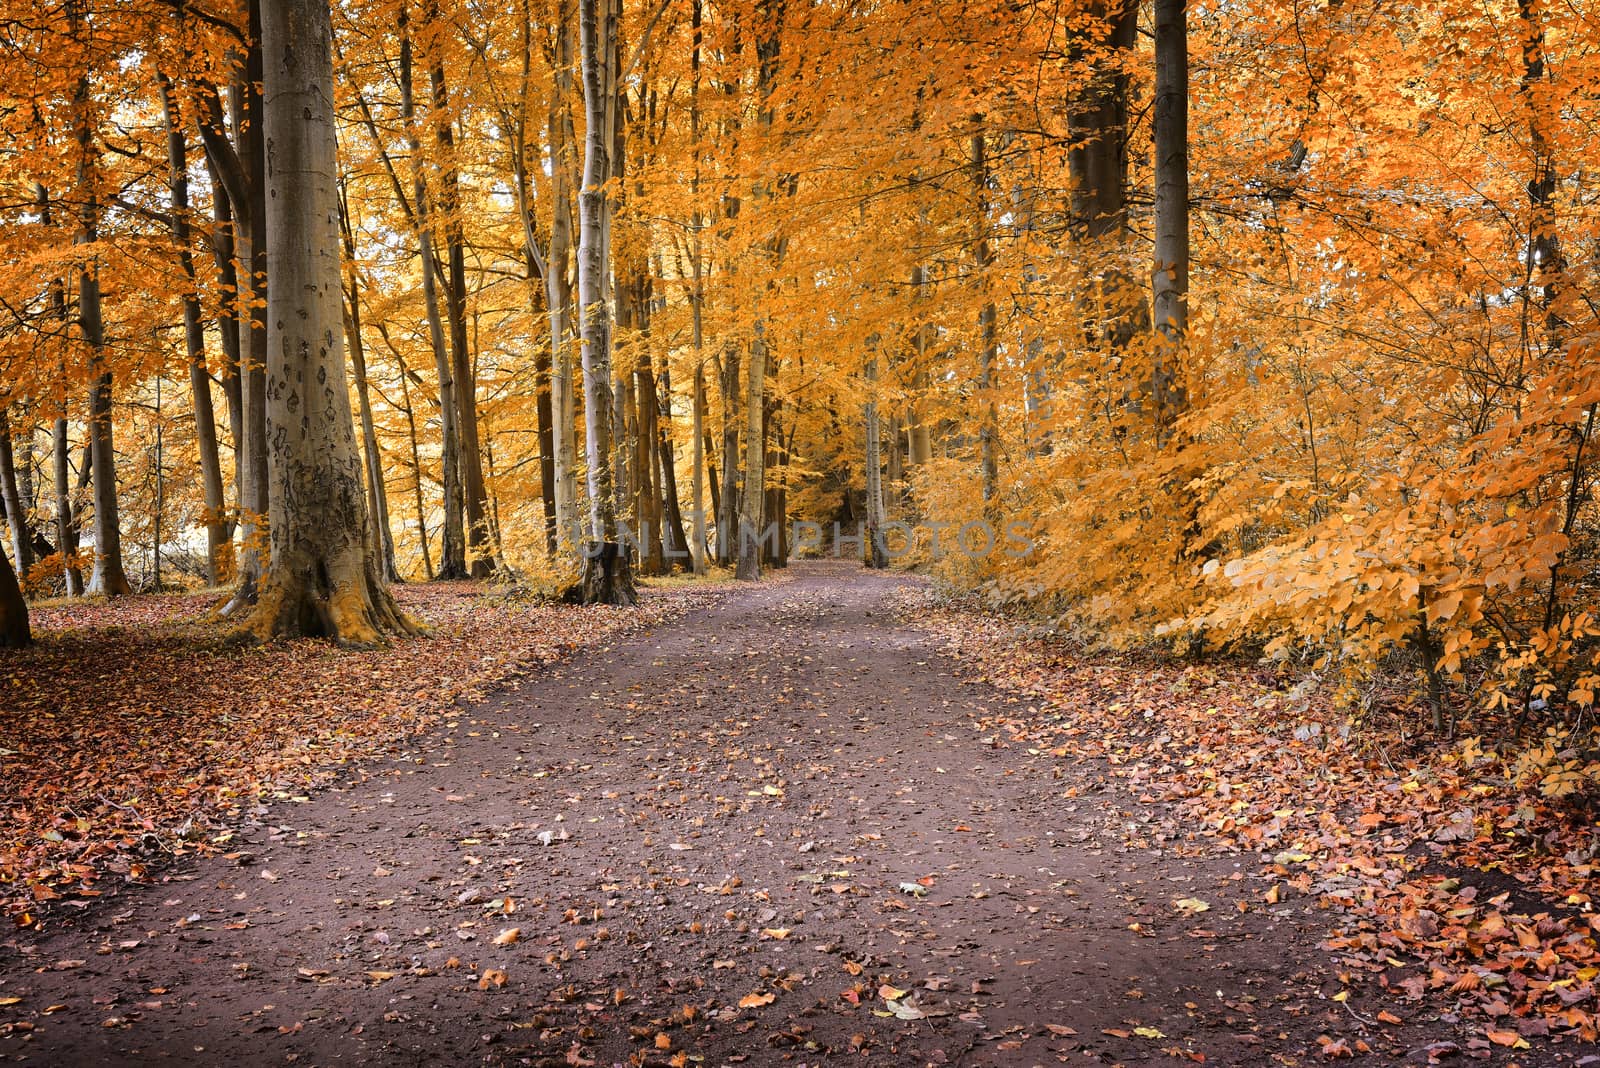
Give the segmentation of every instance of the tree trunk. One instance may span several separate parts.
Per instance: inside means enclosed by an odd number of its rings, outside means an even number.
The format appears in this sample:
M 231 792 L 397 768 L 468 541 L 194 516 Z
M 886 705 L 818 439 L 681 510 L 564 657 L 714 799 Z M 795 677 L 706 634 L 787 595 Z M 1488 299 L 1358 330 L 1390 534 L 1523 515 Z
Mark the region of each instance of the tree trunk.
M 975 128 L 971 141 L 971 168 L 975 200 L 974 211 L 974 261 L 976 269 L 976 284 L 985 295 L 979 314 L 979 370 L 977 383 L 979 408 L 979 462 L 982 499 L 987 509 L 995 501 L 998 490 L 997 454 L 998 450 L 998 418 L 995 399 L 995 377 L 998 353 L 995 304 L 989 294 L 990 280 L 988 275 L 995 259 L 989 239 L 989 175 L 984 117 L 978 114 L 974 118 Z
M 913 335 L 913 358 L 912 377 L 917 390 L 908 409 L 908 461 L 913 467 L 929 463 L 932 458 L 932 441 L 931 432 L 924 410 L 929 381 L 928 354 L 928 340 L 931 327 L 919 316 Z M 926 268 L 920 265 L 912 269 L 911 280 L 914 306 L 925 304 L 927 299 L 928 280 Z
M 17 570 L 25 579 L 34 562 L 32 540 L 28 525 L 26 504 L 20 491 L 15 462 L 12 434 L 6 409 L 0 406 L 0 510 L 9 528 L 12 552 L 17 561 Z
M 737 343 L 728 345 L 724 353 L 721 381 L 723 444 L 723 464 L 721 497 L 717 513 L 717 563 L 727 566 L 734 562 L 737 552 L 737 519 L 739 512 L 739 487 L 740 467 L 738 455 L 740 415 L 742 408 L 740 393 L 741 353 Z
M 95 514 L 96 556 L 88 592 L 113 597 L 132 593 L 122 562 L 112 415 L 112 377 L 105 365 L 105 341 L 97 263 L 92 255 L 78 268 L 78 325 L 88 352 L 90 390 L 87 419 L 92 459 Z M 74 244 L 93 245 L 98 239 L 99 208 L 97 148 L 94 142 L 96 125 L 91 113 L 91 86 L 87 73 L 78 78 L 74 99 L 74 122 L 78 151 L 77 174 L 79 224 Z M 67 11 L 74 38 L 82 33 L 80 6 L 75 2 L 68 5 Z
M 697 575 L 705 575 L 707 568 L 705 501 L 706 478 L 705 417 L 706 400 L 704 366 L 703 361 L 697 361 L 694 374 L 692 408 L 692 538 L 691 549 L 693 572 Z
M 904 476 L 901 442 L 902 427 L 899 415 L 891 413 L 888 419 L 887 432 L 888 453 L 885 463 L 885 475 L 888 485 L 886 500 L 892 502 L 891 509 L 897 513 L 902 501 L 902 487 Z
M 438 579 L 468 578 L 461 478 L 460 447 L 454 367 L 446 341 L 438 292 L 438 264 L 435 258 L 429 194 L 423 165 L 421 139 L 416 120 L 413 51 L 407 7 L 402 3 L 399 15 L 400 41 L 399 74 L 402 119 L 412 157 L 414 214 L 425 309 L 439 387 L 441 440 L 441 475 L 444 517 Z
M 421 483 L 422 473 L 416 421 L 408 385 L 406 368 L 401 364 L 399 378 L 404 406 L 403 410 L 407 420 L 413 474 L 414 498 L 420 549 L 424 564 L 424 581 L 432 581 L 434 577 L 426 518 L 424 497 Z
M 112 597 L 132 594 L 132 589 L 123 567 L 122 559 L 112 416 L 112 376 L 107 370 L 93 373 L 88 408 L 88 430 L 92 455 L 95 556 L 87 593 Z M 80 318 L 86 338 L 95 337 L 101 341 L 90 341 L 92 351 L 98 352 L 103 346 L 103 329 L 100 324 L 98 286 L 87 267 L 80 276 Z M 92 357 L 91 370 L 102 365 L 99 357 Z
M 367 500 L 373 540 L 372 547 L 377 554 L 380 570 L 386 582 L 398 582 L 399 577 L 395 562 L 382 455 L 376 437 L 361 327 L 360 276 L 355 264 L 353 229 L 349 221 L 346 202 L 341 188 L 340 195 L 340 227 L 343 239 L 345 272 L 349 287 L 343 296 L 345 311 L 343 322 L 355 378 L 367 485 Z
M 740 511 L 739 545 L 736 578 L 753 581 L 760 578 L 763 546 L 766 541 L 766 380 L 771 368 L 765 320 L 758 308 L 754 323 L 750 363 L 747 373 L 745 403 L 746 461 Z M 760 102 L 757 112 L 757 126 L 763 139 L 769 136 L 774 118 L 771 100 L 776 78 L 780 44 L 779 30 L 784 0 L 762 0 L 757 6 L 763 29 L 757 43 L 758 65 L 757 89 Z M 771 238 L 766 244 L 767 267 L 762 285 L 769 290 L 776 287 L 772 277 L 782 257 L 782 238 Z M 751 193 L 758 206 L 767 200 L 770 190 L 759 180 Z
M 460 210 L 459 175 L 447 84 L 442 60 L 434 53 L 429 64 L 433 119 L 441 166 L 439 198 L 446 249 L 446 311 L 450 329 L 449 346 L 455 410 L 459 472 L 466 536 L 466 564 L 470 577 L 486 578 L 495 568 L 487 517 L 487 491 L 483 472 L 472 352 L 468 341 L 464 230 Z M 439 22 L 437 0 L 426 0 L 425 13 L 430 22 Z
M 372 548 L 345 373 L 330 11 L 327 0 L 276 0 L 264 8 L 262 45 L 264 56 L 264 136 L 272 148 L 266 218 L 269 252 L 268 436 L 271 443 L 271 557 L 257 603 L 243 631 L 258 640 L 279 636 L 324 636 L 346 645 L 373 646 L 390 633 L 416 633 L 419 629 L 395 606 Z
M 27 605 L 4 548 L 0 546 L 0 648 L 24 648 L 32 642 Z
M 80 596 L 84 591 L 82 572 L 72 561 L 78 551 L 78 525 L 75 518 L 70 480 L 70 446 L 68 438 L 68 421 L 63 416 L 54 422 L 52 440 L 53 481 L 56 499 L 56 525 L 58 546 L 62 555 L 67 595 L 73 597 Z
M 246 52 L 243 83 L 234 87 L 233 97 L 243 107 L 235 113 L 235 124 L 248 195 L 248 211 L 242 213 L 235 202 L 235 216 L 245 215 L 244 234 L 248 254 L 242 258 L 249 271 L 251 302 L 245 321 L 248 336 L 242 339 L 245 364 L 242 386 L 244 404 L 243 495 L 240 504 L 241 547 L 238 590 L 223 614 L 230 614 L 254 603 L 265 566 L 261 553 L 270 534 L 263 526 L 270 512 L 269 448 L 267 434 L 267 358 L 268 245 L 272 235 L 266 224 L 268 174 L 263 119 L 262 3 L 258 0 L 249 0 L 250 46 Z
M 212 191 L 212 246 L 219 287 L 226 300 L 216 320 L 225 367 L 220 379 L 227 407 L 230 436 L 234 452 L 234 498 L 236 507 L 243 498 L 244 410 L 238 271 L 235 259 L 235 227 L 231 202 L 208 152 L 207 161 Z M 235 522 L 229 521 L 230 538 Z
M 692 50 L 691 57 L 690 119 L 692 163 L 691 178 L 691 197 L 692 205 L 690 251 L 692 288 L 690 295 L 692 339 L 695 361 L 691 408 L 692 430 L 692 564 L 694 575 L 706 574 L 708 552 L 705 507 L 707 447 L 705 362 L 704 353 L 704 311 L 705 297 L 703 236 L 704 216 L 701 209 L 701 117 L 700 94 L 703 42 L 703 0 L 692 0 L 691 11 Z
M 215 586 L 223 580 L 228 538 L 219 451 L 210 381 L 204 348 L 204 332 L 191 245 L 191 235 L 187 149 L 183 127 L 177 113 L 170 80 L 163 74 L 158 77 L 167 132 L 171 213 L 170 227 L 186 289 L 182 299 L 185 346 L 194 411 L 197 450 L 205 505 L 204 525 L 207 537 L 206 574 L 207 585 Z
M 745 413 L 745 465 L 743 491 L 740 499 L 736 577 L 742 580 L 754 581 L 761 577 L 761 546 L 764 542 L 765 468 L 765 385 L 767 357 L 764 323 L 758 317 L 752 345 L 750 364 L 746 378 Z
M 764 507 L 764 522 L 773 535 L 766 543 L 764 562 L 775 568 L 787 567 L 789 553 L 786 507 L 786 486 L 788 457 L 781 426 L 782 401 L 773 397 L 767 405 L 764 423 L 764 431 L 768 444 L 765 461 L 766 501 Z
M 658 462 L 662 510 L 662 542 L 667 555 L 666 563 L 669 570 L 676 566 L 681 567 L 693 556 L 688 550 L 687 535 L 683 519 L 678 481 L 676 453 L 670 430 L 673 424 L 672 390 L 669 365 L 663 353 L 657 380 L 652 386 L 659 415 L 655 450 Z
M 576 139 L 571 110 L 573 91 L 572 66 L 573 0 L 557 0 L 554 92 L 551 96 L 547 119 L 552 165 L 552 223 L 545 284 L 550 315 L 552 433 L 554 441 L 554 492 L 558 544 L 565 545 L 578 534 L 576 395 L 572 341 L 574 321 L 572 310 L 573 289 L 569 266 L 572 252 L 573 224 L 572 210 Z
M 1185 0 L 1155 0 L 1156 80 L 1153 125 L 1155 165 L 1155 243 L 1152 312 L 1156 333 L 1150 392 L 1156 409 L 1157 445 L 1169 440 L 1173 424 L 1188 403 L 1182 375 L 1182 357 L 1187 328 L 1187 296 L 1189 267 L 1187 113 L 1188 74 Z
M 575 594 L 585 604 L 601 603 L 631 605 L 637 602 L 628 555 L 618 541 L 614 448 L 611 308 L 604 291 L 611 261 L 608 187 L 611 177 L 611 155 L 615 133 L 619 0 L 579 0 L 579 33 L 586 128 L 580 210 L 578 265 L 578 307 L 582 320 L 581 329 L 589 507 L 589 540 L 584 549 L 583 572 Z
M 1070 145 L 1068 159 L 1072 191 L 1070 205 L 1074 229 L 1089 240 L 1118 232 L 1126 223 L 1127 134 L 1129 73 L 1124 57 L 1135 45 L 1138 5 L 1134 0 L 1098 0 L 1088 5 L 1090 41 L 1081 40 L 1072 50 L 1079 61 L 1090 53 L 1091 80 L 1069 112 Z
M 634 332 L 635 357 L 631 391 L 634 456 L 632 479 L 635 495 L 635 516 L 641 543 L 640 569 L 643 574 L 660 575 L 670 571 L 670 563 L 664 554 L 667 537 L 659 450 L 661 441 L 659 400 L 656 393 L 650 331 L 650 281 L 647 268 L 636 262 L 630 269 L 628 282 L 619 296 L 629 307 L 628 317 Z
M 863 548 L 867 567 L 876 569 L 887 567 L 888 559 L 883 547 L 884 527 L 886 516 L 882 479 L 881 432 L 877 400 L 878 380 L 878 368 L 876 356 L 871 356 L 866 363 L 866 382 L 867 392 L 864 414 L 865 434 L 866 542 Z

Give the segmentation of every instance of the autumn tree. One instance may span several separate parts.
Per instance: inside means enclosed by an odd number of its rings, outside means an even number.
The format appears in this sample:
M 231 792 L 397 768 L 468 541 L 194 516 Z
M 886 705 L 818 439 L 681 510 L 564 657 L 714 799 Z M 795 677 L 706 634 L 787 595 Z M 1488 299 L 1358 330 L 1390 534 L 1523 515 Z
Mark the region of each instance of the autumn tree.
M 612 262 L 610 189 L 615 133 L 619 47 L 620 0 L 578 0 L 579 43 L 585 120 L 582 187 L 580 191 L 577 302 L 580 315 L 585 412 L 589 525 L 578 595 L 584 603 L 631 604 L 636 600 L 628 552 L 618 536 L 618 491 L 613 455 L 616 435 L 612 362 L 613 323 L 606 289 Z
M 257 603 L 244 627 L 256 639 L 288 635 L 327 636 L 343 644 L 370 645 L 393 633 L 414 633 L 417 628 L 395 606 L 370 543 L 361 462 L 356 447 L 344 360 L 331 26 L 328 0 L 289 0 L 264 6 L 262 24 L 264 137 L 270 146 L 265 221 L 269 279 L 267 369 L 271 558 Z

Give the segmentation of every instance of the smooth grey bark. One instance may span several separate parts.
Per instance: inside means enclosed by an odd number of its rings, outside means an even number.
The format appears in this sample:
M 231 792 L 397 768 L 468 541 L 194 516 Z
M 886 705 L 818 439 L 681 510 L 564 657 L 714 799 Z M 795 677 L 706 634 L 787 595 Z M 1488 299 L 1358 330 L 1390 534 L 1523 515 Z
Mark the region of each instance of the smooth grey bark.
M 738 452 L 742 407 L 740 390 L 741 372 L 741 353 L 737 344 L 731 342 L 724 351 L 720 378 L 723 440 L 722 444 L 723 466 L 720 499 L 717 505 L 716 556 L 719 564 L 728 565 L 734 562 L 737 552 L 737 526 L 739 511 L 740 462 Z
M 911 375 L 914 385 L 914 395 L 907 411 L 908 462 L 913 466 L 924 465 L 932 461 L 932 435 L 928 418 L 924 411 L 930 378 L 927 362 L 929 355 L 929 336 L 932 328 L 925 320 L 925 316 L 919 312 L 912 335 L 912 364 Z M 917 264 L 912 270 L 910 279 L 913 295 L 913 308 L 927 304 L 930 286 L 926 267 Z
M 745 411 L 745 464 L 743 492 L 740 502 L 736 578 L 752 581 L 760 577 L 766 518 L 766 434 L 767 426 L 766 381 L 772 363 L 764 317 L 758 309 L 755 317 L 749 365 L 746 374 Z M 785 0 L 762 0 L 758 7 L 765 30 L 757 42 L 759 107 L 756 121 L 762 137 L 770 133 L 774 119 L 771 98 L 775 86 L 780 45 L 778 30 Z M 770 272 L 775 272 L 782 258 L 782 239 L 773 239 L 766 246 Z M 766 201 L 771 191 L 761 182 L 752 191 L 758 205 Z
M 758 580 L 761 573 L 761 552 L 765 505 L 765 463 L 764 404 L 766 371 L 768 359 L 764 322 L 757 318 L 746 379 L 744 403 L 744 479 L 738 519 L 736 577 L 743 580 Z
M 413 478 L 414 500 L 417 527 L 421 553 L 424 564 L 424 581 L 432 581 L 434 577 L 422 485 L 422 473 L 416 420 L 409 389 L 407 369 L 396 353 L 400 369 L 399 381 L 402 394 L 401 408 L 407 419 Z
M 574 229 L 573 208 L 576 137 L 571 109 L 573 94 L 573 35 L 575 12 L 573 0 L 557 0 L 553 65 L 555 76 L 547 114 L 550 153 L 552 206 L 550 248 L 547 262 L 546 287 L 550 318 L 552 435 L 553 439 L 554 496 L 558 543 L 566 548 L 579 524 L 577 473 L 576 387 L 573 344 L 574 335 L 573 284 L 571 269 Z
M 32 540 L 27 521 L 28 510 L 19 486 L 15 461 L 12 433 L 7 410 L 0 406 L 0 508 L 9 529 L 12 551 L 18 572 L 25 577 L 34 563 Z
M 1073 226 L 1082 236 L 1092 239 L 1118 232 L 1126 224 L 1128 96 L 1130 78 L 1124 56 L 1135 46 L 1138 6 L 1137 0 L 1093 0 L 1086 7 L 1089 40 L 1079 40 L 1073 50 L 1075 59 L 1089 58 L 1092 77 L 1079 98 L 1069 105 L 1071 208 Z
M 1152 281 L 1152 316 L 1156 333 L 1150 392 L 1156 409 L 1157 444 L 1164 444 L 1170 437 L 1173 424 L 1188 402 L 1182 379 L 1182 357 L 1187 329 L 1187 299 L 1190 252 L 1189 244 L 1188 93 L 1186 0 L 1155 0 L 1155 42 L 1156 76 L 1153 122 L 1155 181 L 1155 239 Z
M 70 446 L 68 438 L 68 420 L 63 417 L 55 419 L 52 436 L 52 464 L 56 509 L 55 522 L 59 549 L 63 557 L 67 596 L 80 596 L 84 591 L 83 577 L 79 568 L 70 562 L 78 551 L 78 524 L 75 517 L 70 476 Z
M 219 287 L 234 303 L 224 305 L 217 318 L 217 328 L 225 365 L 220 380 L 226 404 L 230 438 L 234 452 L 234 498 L 236 507 L 243 498 L 243 466 L 244 409 L 240 320 L 237 302 L 239 281 L 235 256 L 235 224 L 231 200 L 207 151 L 206 160 L 212 191 L 212 249 Z M 230 538 L 235 524 L 231 517 L 228 525 Z
M 400 38 L 399 75 L 401 113 L 413 165 L 413 221 L 418 242 L 425 311 L 439 385 L 441 438 L 441 473 L 444 518 L 438 578 L 455 579 L 467 577 L 465 518 L 461 474 L 461 442 L 457 417 L 455 369 L 446 340 L 440 302 L 430 197 L 422 156 L 422 142 L 416 119 L 414 58 L 407 5 L 402 4 L 399 17 Z
M 488 521 L 488 498 L 483 469 L 477 410 L 473 354 L 468 337 L 465 255 L 466 241 L 460 206 L 459 173 L 447 81 L 442 59 L 435 53 L 429 56 L 429 78 L 435 140 L 438 154 L 440 223 L 445 242 L 445 307 L 449 330 L 449 348 L 457 440 L 457 455 L 466 543 L 466 570 L 472 578 L 485 578 L 494 571 L 495 557 Z M 424 0 L 424 14 L 432 25 L 441 20 L 437 0 Z
M 676 451 L 670 432 L 674 422 L 671 375 L 666 353 L 662 352 L 653 391 L 659 415 L 657 426 L 655 451 L 659 468 L 658 480 L 663 513 L 661 517 L 663 546 L 672 554 L 667 557 L 668 567 L 683 567 L 687 552 L 689 559 L 687 533 L 684 524 L 678 480 Z
M 691 57 L 690 118 L 692 164 L 690 184 L 692 207 L 690 245 L 690 257 L 692 285 L 690 295 L 692 342 L 695 358 L 691 412 L 692 454 L 692 533 L 691 556 L 694 575 L 706 574 L 708 552 L 705 507 L 706 477 L 706 407 L 704 312 L 705 296 L 703 222 L 700 200 L 702 185 L 701 156 L 701 115 L 700 94 L 703 42 L 703 0 L 692 0 L 691 15 L 692 50 Z
M 377 645 L 390 633 L 415 633 L 418 629 L 395 605 L 370 544 L 364 489 L 345 372 L 330 12 L 327 0 L 277 0 L 263 7 L 264 136 L 270 148 L 266 176 L 266 227 L 270 277 L 267 372 L 271 556 L 257 603 L 242 632 L 259 640 L 279 636 L 324 636 L 346 645 Z
M 868 568 L 885 568 L 888 562 L 882 543 L 884 526 L 887 520 L 882 479 L 881 430 L 878 406 L 878 364 L 876 355 L 870 355 L 865 366 L 866 396 L 864 415 L 865 444 L 864 459 L 866 502 L 866 543 L 863 548 Z
M 372 548 L 378 554 L 380 570 L 387 582 L 397 582 L 400 578 L 396 567 L 383 462 L 376 435 L 361 326 L 360 275 L 356 265 L 353 231 L 349 218 L 348 204 L 341 182 L 340 193 L 340 226 L 344 251 L 343 260 L 348 287 L 343 296 L 345 309 L 343 320 L 355 381 L 362 438 L 362 448 L 367 485 L 368 510 L 373 540 Z
M 707 528 L 705 511 L 706 469 L 705 429 L 706 419 L 706 388 L 703 362 L 697 362 L 694 375 L 692 409 L 692 536 L 691 553 L 693 570 L 696 575 L 704 575 L 707 569 Z
M 637 599 L 626 549 L 618 543 L 616 483 L 613 453 L 615 443 L 611 308 L 606 296 L 607 276 L 611 266 L 611 207 L 607 187 L 612 176 L 612 154 L 616 130 L 617 40 L 621 0 L 579 0 L 578 12 L 582 83 L 586 123 L 582 187 L 579 195 L 578 308 L 580 314 L 585 411 L 587 482 L 589 501 L 589 542 L 584 548 L 583 573 L 573 595 L 584 603 L 635 604 Z
M 132 589 L 123 567 L 112 411 L 112 374 L 104 365 L 104 332 L 97 270 L 91 261 L 78 270 L 78 323 L 89 352 L 91 381 L 87 417 L 92 466 L 95 548 L 95 558 L 87 592 L 110 597 L 130 594 Z M 85 203 L 80 243 L 92 243 L 96 239 L 93 197 Z
M 242 389 L 244 413 L 242 463 L 245 469 L 240 507 L 241 550 L 239 557 L 238 590 L 222 612 L 227 616 L 254 604 L 266 563 L 260 550 L 269 537 L 261 522 L 270 515 L 271 487 L 267 419 L 267 303 L 269 299 L 268 247 L 270 236 L 266 223 L 268 163 L 263 118 L 262 1 L 249 0 L 250 46 L 245 50 L 242 80 L 233 86 L 233 123 L 249 210 L 240 211 L 240 202 L 234 201 L 235 218 L 245 220 L 240 232 L 241 261 L 247 268 L 251 304 L 242 319 L 241 358 L 243 362 Z
M 192 252 L 187 145 L 168 76 L 158 75 L 167 135 L 171 216 L 170 227 L 186 289 L 181 300 L 186 354 L 193 405 L 197 450 L 206 513 L 203 520 L 207 538 L 206 584 L 214 586 L 221 582 L 228 534 L 224 512 L 223 485 L 210 378 L 204 349 L 204 331 Z
M 982 500 L 986 507 L 992 505 L 998 494 L 998 413 L 994 397 L 996 368 L 998 355 L 996 307 L 991 297 L 986 297 L 979 311 L 979 364 L 977 384 L 979 411 L 979 463 Z M 971 170 L 974 194 L 974 224 L 973 257 L 976 269 L 976 284 L 986 293 L 989 286 L 988 272 L 995 261 L 990 239 L 989 171 L 984 116 L 976 114 L 971 142 Z
M 123 567 L 112 415 L 112 377 L 104 358 L 105 339 L 97 259 L 89 254 L 77 269 L 78 308 L 76 321 L 88 352 L 89 390 L 87 419 L 93 483 L 94 523 L 96 555 L 88 592 L 113 597 L 133 592 Z M 77 148 L 76 183 L 80 214 L 74 244 L 90 247 L 97 242 L 100 205 L 98 187 L 98 155 L 89 76 L 84 72 L 77 81 L 73 101 L 74 131 Z M 66 10 L 73 38 L 83 34 L 81 5 L 75 0 L 69 0 Z

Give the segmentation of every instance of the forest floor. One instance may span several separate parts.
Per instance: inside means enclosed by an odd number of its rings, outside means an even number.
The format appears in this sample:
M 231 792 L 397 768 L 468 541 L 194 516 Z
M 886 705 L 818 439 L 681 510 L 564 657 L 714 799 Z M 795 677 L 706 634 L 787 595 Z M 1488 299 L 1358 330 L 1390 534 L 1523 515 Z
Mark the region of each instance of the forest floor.
M 484 649 L 512 677 L 492 695 L 427 719 L 398 756 L 326 740 L 300 750 L 321 780 L 279 782 L 254 803 L 215 810 L 211 855 L 152 858 L 141 879 L 87 898 L 65 886 L 0 945 L 0 1060 L 69 1064 L 994 1065 L 1158 1063 L 1301 1064 L 1354 1056 L 1389 1063 L 1583 1064 L 1593 1051 L 1548 1026 L 1521 1028 L 1467 1012 L 1443 981 L 1385 990 L 1390 964 L 1360 968 L 1354 947 L 1327 940 L 1340 919 L 1276 844 L 1210 833 L 1185 792 L 1160 790 L 1207 755 L 1168 751 L 1149 766 L 1095 724 L 1140 696 L 1108 687 L 1062 691 L 1084 709 L 1080 721 L 1043 705 L 1037 665 L 1004 645 L 981 657 L 969 642 L 1003 637 L 930 603 L 918 579 L 816 563 L 792 567 L 787 580 L 707 594 L 655 595 L 643 623 L 549 607 L 517 633 L 535 652 L 517 673 L 506 639 Z M 366 665 L 366 701 L 422 705 L 438 665 L 306 650 L 301 672 Z M 1213 716 L 1218 702 L 1250 700 L 1258 685 L 1167 668 L 1148 677 Z M 360 692 L 329 681 L 318 706 L 330 721 L 362 706 Z M 1126 681 L 1127 665 L 1109 661 L 1082 668 Z M 1054 747 L 1017 726 L 1049 724 Z M 1471 876 L 1452 886 L 1473 914 Z

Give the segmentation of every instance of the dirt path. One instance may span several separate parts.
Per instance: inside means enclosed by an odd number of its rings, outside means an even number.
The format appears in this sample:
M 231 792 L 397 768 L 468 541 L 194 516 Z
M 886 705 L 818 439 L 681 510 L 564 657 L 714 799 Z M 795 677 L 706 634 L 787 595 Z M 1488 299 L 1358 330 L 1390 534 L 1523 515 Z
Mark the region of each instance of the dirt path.
M 795 568 L 792 581 L 734 593 L 720 606 L 540 673 L 460 719 L 424 748 L 301 804 L 275 805 L 238 837 L 238 853 L 170 873 L 165 884 L 126 891 L 0 947 L 0 1058 L 55 1064 L 231 1063 L 238 1064 L 1081 1064 L 1198 1059 L 1222 1065 L 1317 1057 L 1317 1036 L 1354 1033 L 1353 1014 L 1317 993 L 1336 989 L 1313 932 L 1292 909 L 1239 914 L 1233 902 L 1260 893 L 1240 875 L 1251 864 L 1127 846 L 1128 821 L 1149 819 L 1149 806 L 1094 790 L 1090 775 L 995 746 L 972 722 L 1009 698 L 969 678 L 891 610 L 901 579 L 815 563 Z M 1173 904 L 1188 898 L 1214 906 L 1193 916 Z

